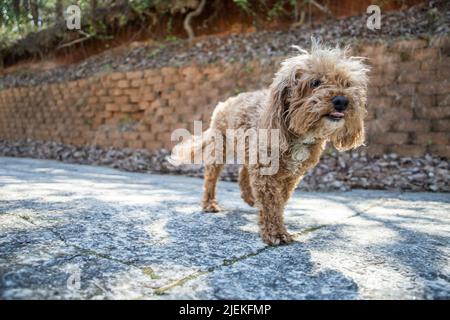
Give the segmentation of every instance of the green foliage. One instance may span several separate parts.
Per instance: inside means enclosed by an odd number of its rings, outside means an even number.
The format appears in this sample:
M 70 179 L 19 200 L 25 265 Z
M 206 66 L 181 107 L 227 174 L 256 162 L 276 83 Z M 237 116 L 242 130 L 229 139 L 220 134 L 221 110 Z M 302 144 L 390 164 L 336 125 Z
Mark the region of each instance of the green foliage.
M 249 1 L 247 0 L 233 0 L 234 3 L 241 9 L 247 12 L 249 11 L 250 7 Z
M 141 13 L 142 13 L 152 6 L 151 5 L 152 1 L 150 0 L 140 0 L 138 1 L 130 1 L 130 4 L 133 8 L 135 10 Z
M 111 72 L 113 69 L 111 64 L 109 63 L 105 64 L 101 67 L 102 72 L 107 73 Z
M 173 42 L 178 42 L 179 40 L 179 38 L 177 36 L 173 35 L 167 35 L 166 37 L 166 41 Z
M 158 55 L 166 46 L 163 44 L 162 43 L 159 47 L 153 50 L 148 54 L 148 58 L 151 59 L 152 59 Z
M 251 65 L 246 65 L 244 68 L 244 72 L 248 73 L 252 73 L 254 69 L 253 68 Z
M 284 11 L 283 6 L 284 6 L 286 1 L 280 0 L 282 1 L 278 0 L 268 12 L 267 14 L 267 18 L 270 22 L 271 21 L 279 17 L 282 12 Z
M 178 37 L 174 35 L 174 20 L 183 17 L 197 8 L 202 0 L 69 0 L 0 0 L 0 54 L 8 54 L 6 48 L 11 48 L 13 53 L 37 55 L 52 49 L 55 43 L 59 46 L 78 44 L 79 40 L 95 38 L 103 40 L 112 38 L 117 29 L 121 29 L 134 22 L 144 23 L 149 22 L 148 26 L 141 24 L 142 29 L 149 28 L 161 21 L 166 21 L 167 25 L 164 31 L 165 41 L 174 42 L 179 41 Z M 270 21 L 277 19 L 282 15 L 288 14 L 296 3 L 296 0 L 228 0 L 243 12 L 251 17 L 253 25 L 258 27 L 264 18 Z M 78 32 L 68 32 L 57 24 L 64 22 L 63 14 L 67 7 L 73 4 L 80 6 L 82 29 Z M 214 16 L 224 6 L 218 1 L 207 1 L 207 6 L 212 13 L 203 23 Z M 195 24 L 201 24 L 200 17 L 196 17 Z M 148 54 L 150 58 L 158 53 L 157 48 L 155 52 Z

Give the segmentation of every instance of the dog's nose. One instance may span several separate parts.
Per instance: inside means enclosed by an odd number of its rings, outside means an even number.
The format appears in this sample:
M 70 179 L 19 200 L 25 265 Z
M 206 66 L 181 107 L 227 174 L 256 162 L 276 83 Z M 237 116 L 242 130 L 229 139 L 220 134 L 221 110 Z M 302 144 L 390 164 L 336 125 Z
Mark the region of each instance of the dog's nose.
M 332 102 L 335 109 L 340 112 L 344 111 L 347 107 L 349 102 L 347 97 L 343 96 L 336 96 L 332 98 Z

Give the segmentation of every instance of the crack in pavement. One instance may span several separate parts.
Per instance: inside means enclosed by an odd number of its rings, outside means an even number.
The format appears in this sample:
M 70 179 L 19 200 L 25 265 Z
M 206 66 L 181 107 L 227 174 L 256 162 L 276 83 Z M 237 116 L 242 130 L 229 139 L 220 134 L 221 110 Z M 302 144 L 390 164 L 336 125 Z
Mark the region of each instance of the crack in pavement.
M 162 295 L 167 294 L 168 291 L 176 287 L 183 285 L 188 282 L 192 280 L 196 279 L 203 275 L 212 273 L 224 267 L 232 266 L 237 263 L 258 255 L 266 251 L 271 250 L 275 250 L 279 247 L 266 245 L 265 247 L 261 248 L 254 252 L 231 259 L 225 259 L 222 264 L 215 266 L 211 267 L 204 271 L 198 271 L 176 280 L 169 284 L 155 289 L 154 293 L 158 295 Z M 329 226 L 339 224 L 337 223 L 330 223 L 326 224 L 323 224 L 313 227 L 308 228 L 292 234 L 293 238 L 296 239 L 300 237 L 315 231 Z M 377 200 L 376 202 L 372 204 L 361 210 L 354 212 L 356 213 L 341 220 L 341 221 L 357 217 L 369 211 L 378 204 Z
M 269 250 L 277 250 L 277 246 L 269 246 L 267 245 L 253 252 L 237 257 L 230 259 L 224 259 L 222 263 L 218 265 L 210 267 L 205 270 L 199 270 L 181 278 L 175 280 L 164 286 L 154 288 L 154 295 L 164 295 L 173 288 L 181 286 L 190 281 L 198 278 L 204 275 L 212 273 L 225 267 L 231 266 L 237 263 L 258 255 Z M 80 253 L 71 257 L 70 260 L 78 256 L 89 255 L 105 259 L 131 267 L 140 270 L 143 274 L 148 276 L 152 279 L 158 279 L 160 278 L 151 267 L 146 266 L 142 268 L 135 265 L 131 262 L 118 259 L 91 249 L 81 247 L 77 245 L 69 243 L 62 234 L 50 227 L 45 228 L 67 246 L 75 249 Z M 340 223 L 338 222 L 332 223 L 322 224 L 302 230 L 292 234 L 293 238 L 295 239 L 320 229 Z M 341 221 L 353 218 L 361 215 L 367 212 L 378 204 L 378 200 L 374 203 L 361 210 L 357 211 L 354 214 L 343 219 Z M 12 213 L 5 213 L 16 216 L 28 223 L 38 226 L 30 216 L 15 215 Z M 145 295 L 135 298 L 137 299 L 141 299 L 146 297 Z
M 103 253 L 101 253 L 91 249 L 84 248 L 74 244 L 68 243 L 64 236 L 55 230 L 50 227 L 44 227 L 49 231 L 62 242 L 67 246 L 75 249 L 80 252 L 69 259 L 72 259 L 77 256 L 86 255 L 90 255 L 109 260 L 118 263 L 126 265 L 131 267 L 136 268 L 144 272 L 145 274 L 149 274 L 151 267 L 145 267 L 144 270 L 139 267 L 134 265 L 130 262 L 115 258 Z M 39 226 L 29 217 L 25 217 L 18 214 L 18 217 L 27 222 L 35 226 Z M 12 213 L 6 213 L 12 215 Z

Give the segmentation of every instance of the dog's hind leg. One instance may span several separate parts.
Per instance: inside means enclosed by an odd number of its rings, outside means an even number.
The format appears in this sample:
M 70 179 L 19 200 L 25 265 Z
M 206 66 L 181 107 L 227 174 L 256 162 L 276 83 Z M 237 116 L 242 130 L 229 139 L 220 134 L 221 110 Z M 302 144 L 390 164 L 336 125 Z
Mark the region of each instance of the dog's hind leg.
M 208 212 L 217 212 L 221 210 L 217 202 L 216 197 L 216 186 L 221 172 L 223 168 L 223 164 L 211 164 L 209 165 L 205 165 L 204 178 L 204 182 L 203 205 L 203 211 Z
M 241 192 L 241 198 L 249 205 L 253 207 L 254 205 L 254 198 L 252 194 L 252 191 L 250 183 L 248 170 L 246 166 L 242 166 L 239 172 L 239 184 Z

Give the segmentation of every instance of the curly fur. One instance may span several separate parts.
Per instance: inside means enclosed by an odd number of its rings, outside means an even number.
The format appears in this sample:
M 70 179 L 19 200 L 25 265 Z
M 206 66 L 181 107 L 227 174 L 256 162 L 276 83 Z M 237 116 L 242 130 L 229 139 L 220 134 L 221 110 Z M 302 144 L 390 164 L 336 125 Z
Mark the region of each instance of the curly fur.
M 364 124 L 368 69 L 363 62 L 363 58 L 349 56 L 349 49 L 327 48 L 314 40 L 310 52 L 302 50 L 300 54 L 283 61 L 269 89 L 239 94 L 217 105 L 213 113 L 210 126 L 224 135 L 227 129 L 280 129 L 280 167 L 275 175 L 261 175 L 259 170 L 263 164 L 245 165 L 241 168 L 239 182 L 242 198 L 250 205 L 259 208 L 260 235 L 265 243 L 272 245 L 289 243 L 293 240 L 283 224 L 283 208 L 305 172 L 317 164 L 328 140 L 340 151 L 358 147 L 364 142 Z M 223 165 L 210 163 L 205 165 L 203 209 L 208 212 L 220 211 L 216 198 L 216 184 Z M 343 120 L 333 121 L 327 117 L 335 110 L 331 101 L 337 95 L 348 97 L 349 103 Z M 311 87 L 312 80 L 321 80 L 319 87 Z M 174 153 L 180 155 L 182 147 Z M 202 149 L 209 142 L 205 142 L 201 144 Z

